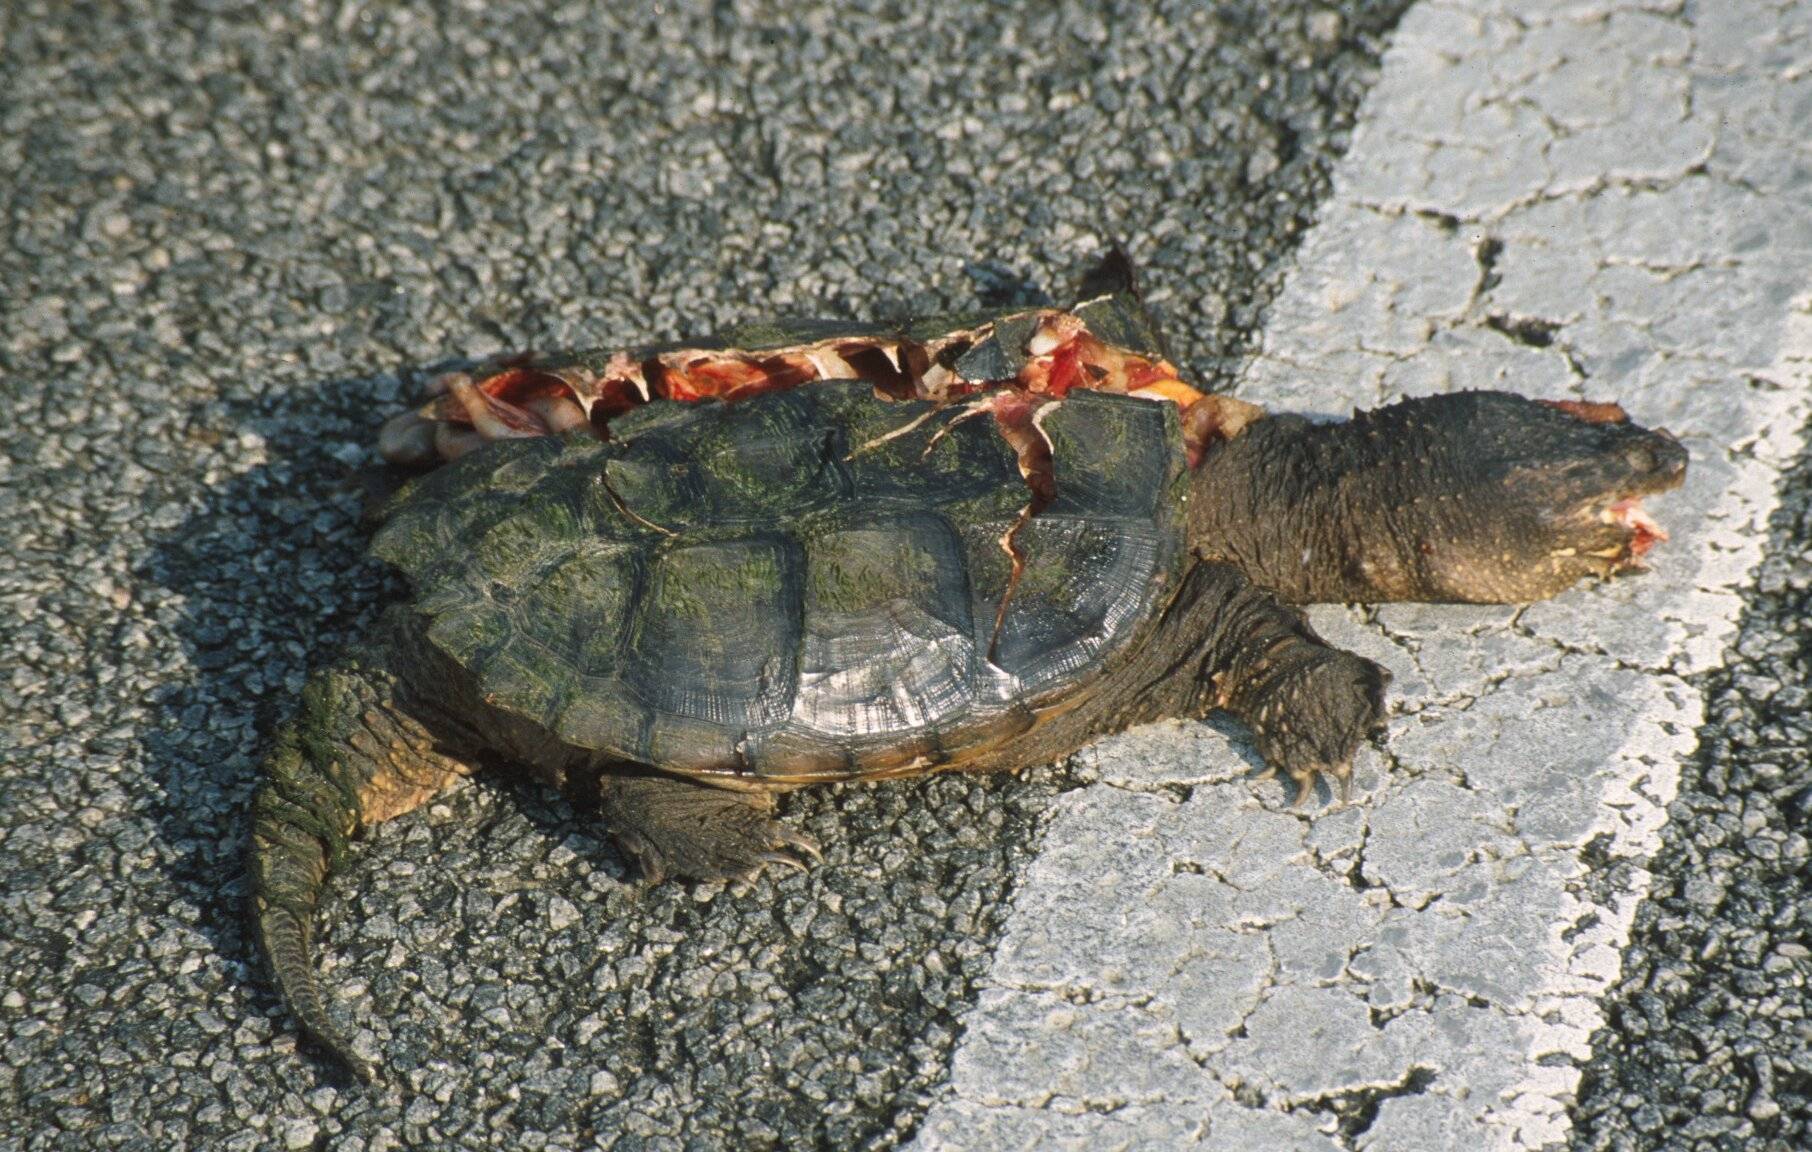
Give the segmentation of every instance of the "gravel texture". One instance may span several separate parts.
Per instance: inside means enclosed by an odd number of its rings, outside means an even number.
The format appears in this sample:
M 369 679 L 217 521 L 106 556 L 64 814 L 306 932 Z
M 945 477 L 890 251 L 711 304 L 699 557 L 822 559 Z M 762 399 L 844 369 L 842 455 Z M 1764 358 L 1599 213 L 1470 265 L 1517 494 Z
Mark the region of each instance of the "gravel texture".
M 243 821 L 265 733 L 288 712 L 307 668 L 369 622 L 386 578 L 362 560 L 358 506 L 373 430 L 436 362 L 498 350 L 667 338 L 770 313 L 887 314 L 1051 293 L 1115 238 L 1142 262 L 1181 359 L 1209 382 L 1230 380 L 1319 201 L 1382 42 L 1404 3 L 1246 3 L 1219 5 L 942 6 L 674 6 L 654 16 L 515 2 L 447 11 L 404 5 L 9 6 L 0 47 L 0 531 L 0 848 L 7 876 L 0 902 L 0 1148 L 654 1148 L 887 1146 L 912 1131 L 945 1067 L 1017 873 L 1066 774 L 814 792 L 790 806 L 828 851 L 813 873 L 741 889 L 635 889 L 585 816 L 530 788 L 483 779 L 376 833 L 334 882 L 321 961 L 345 1014 L 391 1074 L 378 1090 L 351 1090 L 296 1044 L 243 931 Z
M 1636 918 L 1634 935 L 1582 1084 L 1573 1147 L 1580 1152 L 1746 1147 L 1784 1152 L 1812 1147 L 1812 1020 L 1807 1013 L 1812 964 L 1807 927 L 1812 924 L 1812 772 L 1812 547 L 1812 451 L 1786 476 L 1770 542 L 1742 628 L 1724 667 L 1701 678 L 1708 708 L 1701 748 L 1685 773 L 1653 871 L 1650 899 Z

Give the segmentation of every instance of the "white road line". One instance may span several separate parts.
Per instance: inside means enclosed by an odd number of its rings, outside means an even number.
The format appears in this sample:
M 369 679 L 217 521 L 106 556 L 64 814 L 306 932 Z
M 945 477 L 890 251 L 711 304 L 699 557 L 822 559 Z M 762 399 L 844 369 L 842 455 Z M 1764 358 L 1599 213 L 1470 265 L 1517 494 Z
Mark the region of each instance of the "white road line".
M 1240 391 L 1277 408 L 1334 413 L 1404 395 L 1483 385 L 1623 402 L 1639 421 L 1671 427 L 1694 454 L 1688 487 L 1652 504 L 1673 533 L 1650 577 L 1583 589 L 1529 610 L 1422 607 L 1315 611 L 1324 635 L 1383 661 L 1396 674 L 1389 760 L 1362 763 L 1358 806 L 1306 822 L 1284 812 L 1279 785 L 1250 783 L 1230 728 L 1161 724 L 1102 742 L 1082 755 L 1101 783 L 1065 797 L 1019 890 L 986 990 L 968 1017 L 948 1088 L 921 1126 L 917 1148 L 1530 1149 L 1566 1139 L 1568 1105 L 1636 906 L 1703 703 L 1685 676 L 1717 665 L 1765 536 L 1779 470 L 1796 454 L 1812 388 L 1812 40 L 1812 4 L 1458 0 L 1416 6 L 1399 29 L 1321 221 L 1308 239 Z

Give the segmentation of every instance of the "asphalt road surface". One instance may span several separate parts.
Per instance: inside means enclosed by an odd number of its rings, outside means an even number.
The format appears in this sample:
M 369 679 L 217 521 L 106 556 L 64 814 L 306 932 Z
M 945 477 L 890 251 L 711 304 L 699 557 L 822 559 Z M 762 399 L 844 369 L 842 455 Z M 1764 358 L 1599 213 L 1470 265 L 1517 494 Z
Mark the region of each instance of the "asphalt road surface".
M 1590 1 L 1322 3 L 1205 5 L 387 5 L 7 6 L 0 23 L 0 1148 L 1091 1148 L 1804 1147 L 1812 1142 L 1812 1028 L 1805 1016 L 1812 582 L 1812 464 L 1799 457 L 1812 359 L 1812 151 L 1812 5 Z M 1051 297 L 1113 241 L 1137 259 L 1180 361 L 1206 384 L 1303 410 L 1494 381 L 1549 395 L 1615 394 L 1694 448 L 1695 484 L 1656 510 L 1675 528 L 1655 573 L 1526 612 L 1334 609 L 1317 622 L 1398 671 L 1392 735 L 1362 767 L 1359 805 L 1311 820 L 1246 773 L 1245 744 L 1231 725 L 1155 725 L 1023 778 L 941 779 L 792 796 L 788 816 L 826 845 L 823 866 L 750 885 L 641 888 L 587 815 L 526 784 L 482 777 L 370 836 L 332 883 L 320 959 L 339 1011 L 384 1079 L 355 1088 L 298 1043 L 245 931 L 242 850 L 260 752 L 311 668 L 371 621 L 390 578 L 363 559 L 359 503 L 375 429 L 439 362 L 507 349 L 646 342 L 774 314 L 872 316 Z

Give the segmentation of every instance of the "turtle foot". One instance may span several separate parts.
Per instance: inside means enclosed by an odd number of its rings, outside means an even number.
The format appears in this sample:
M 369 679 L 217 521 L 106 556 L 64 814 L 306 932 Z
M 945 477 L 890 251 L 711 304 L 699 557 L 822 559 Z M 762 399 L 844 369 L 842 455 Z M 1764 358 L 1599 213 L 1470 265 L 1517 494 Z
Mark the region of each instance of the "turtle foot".
M 1295 785 L 1293 808 L 1306 809 L 1318 778 L 1327 778 L 1339 804 L 1350 798 L 1352 763 L 1359 745 L 1383 725 L 1383 692 L 1390 675 L 1373 662 L 1340 650 L 1330 650 L 1325 657 L 1294 672 L 1275 683 L 1252 725 L 1259 750 L 1269 769 L 1287 776 Z
M 793 830 L 772 817 L 772 794 L 737 792 L 672 777 L 628 776 L 608 779 L 601 790 L 605 818 L 619 844 L 652 883 L 670 877 L 700 880 L 729 880 L 753 876 L 771 864 L 801 870 L 821 859 L 820 847 L 809 835 Z

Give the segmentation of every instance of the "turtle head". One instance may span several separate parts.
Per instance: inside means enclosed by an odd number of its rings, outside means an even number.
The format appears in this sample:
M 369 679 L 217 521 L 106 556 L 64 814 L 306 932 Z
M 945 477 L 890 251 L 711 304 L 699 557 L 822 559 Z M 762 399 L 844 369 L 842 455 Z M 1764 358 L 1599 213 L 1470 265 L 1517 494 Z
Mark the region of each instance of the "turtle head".
M 1445 482 L 1437 481 L 1435 522 L 1419 541 L 1423 572 L 1448 599 L 1501 601 L 1541 599 L 1558 593 L 1584 577 L 1606 578 L 1644 569 L 1644 556 L 1667 534 L 1642 507 L 1643 498 L 1681 486 L 1687 469 L 1687 452 L 1668 431 L 1638 426 L 1616 404 L 1575 401 L 1541 401 L 1499 392 L 1475 392 L 1433 399 L 1422 414 L 1434 422 L 1419 431 L 1435 437 L 1437 455 L 1446 457 Z
M 1550 425 L 1529 438 L 1534 459 L 1526 463 L 1522 482 L 1548 494 L 1549 556 L 1575 559 L 1575 574 L 1609 575 L 1643 568 L 1642 557 L 1667 534 L 1640 505 L 1643 498 L 1677 488 L 1684 482 L 1689 457 L 1684 447 L 1665 429 L 1650 430 L 1632 422 L 1618 405 L 1567 401 L 1535 402 L 1539 411 L 1528 418 Z

